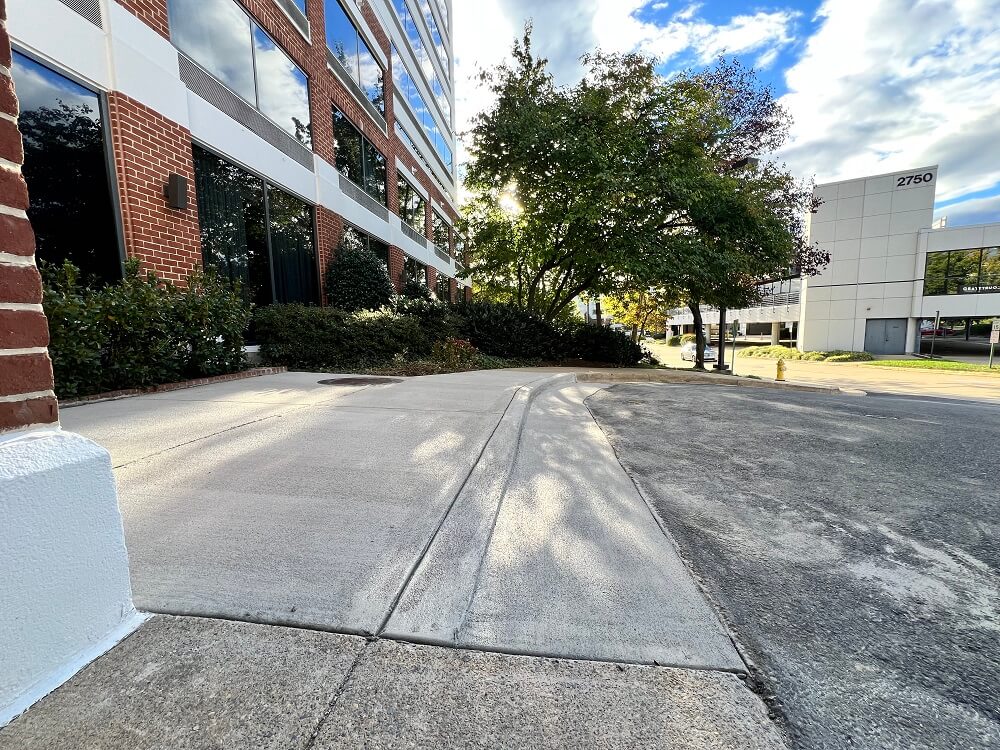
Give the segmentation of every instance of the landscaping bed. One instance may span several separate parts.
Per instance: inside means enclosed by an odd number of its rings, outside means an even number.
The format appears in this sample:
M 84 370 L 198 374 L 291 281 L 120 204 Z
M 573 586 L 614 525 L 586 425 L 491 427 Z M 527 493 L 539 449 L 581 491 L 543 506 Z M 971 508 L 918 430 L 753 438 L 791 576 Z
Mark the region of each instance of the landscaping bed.
M 875 358 L 871 353 L 841 350 L 801 352 L 797 349 L 776 345 L 746 347 L 738 352 L 738 356 L 743 357 L 796 361 L 843 362 L 872 362 Z

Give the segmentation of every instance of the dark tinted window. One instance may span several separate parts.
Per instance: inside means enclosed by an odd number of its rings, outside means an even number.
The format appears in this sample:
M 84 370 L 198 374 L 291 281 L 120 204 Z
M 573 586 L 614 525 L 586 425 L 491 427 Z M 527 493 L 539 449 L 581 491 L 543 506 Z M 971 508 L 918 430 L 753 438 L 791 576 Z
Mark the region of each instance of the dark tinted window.
M 1000 248 L 993 247 L 977 249 L 966 249 L 928 253 L 926 258 L 924 288 L 924 295 L 942 295 L 992 293 L 1000 292 Z
M 411 281 L 415 281 L 427 285 L 427 266 L 408 256 L 404 262 L 404 266 L 403 270 L 404 280 Z
M 436 295 L 439 300 L 447 302 L 451 300 L 451 280 L 449 277 L 439 274 L 437 278 L 436 289 Z
M 313 227 L 313 210 L 310 205 L 272 186 L 267 189 L 272 260 L 274 271 L 275 297 L 282 302 L 315 302 L 318 297 L 315 242 Z
M 93 275 L 104 281 L 119 279 L 122 273 L 115 213 L 105 149 L 105 133 L 100 100 L 98 95 L 24 56 L 14 52 L 12 71 L 21 107 L 19 124 L 24 140 L 25 159 L 23 173 L 29 189 L 30 206 L 28 211 L 36 236 L 38 259 L 55 264 L 69 259 L 88 276 Z
M 370 196 L 383 205 L 387 205 L 387 174 L 386 159 L 337 108 L 333 109 L 333 121 L 336 152 L 335 156 L 336 168 L 346 177 L 363 189 Z
M 434 211 L 432 215 L 433 241 L 438 247 L 447 252 L 450 252 L 450 227 L 438 212 Z
M 426 235 L 426 202 L 424 198 L 402 174 L 397 171 L 397 189 L 399 204 L 399 214 L 402 220 L 422 235 Z
M 198 212 L 204 263 L 240 285 L 247 300 L 261 306 L 276 302 L 317 302 L 318 296 L 313 211 L 311 206 L 208 151 L 194 146 Z

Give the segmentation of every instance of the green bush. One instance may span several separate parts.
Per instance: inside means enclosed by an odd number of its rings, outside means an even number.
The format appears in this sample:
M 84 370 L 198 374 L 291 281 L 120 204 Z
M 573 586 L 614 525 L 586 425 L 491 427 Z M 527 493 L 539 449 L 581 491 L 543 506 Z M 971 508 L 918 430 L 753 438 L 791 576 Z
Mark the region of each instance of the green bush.
M 461 324 L 461 319 L 454 307 L 445 302 L 429 299 L 412 299 L 401 296 L 396 298 L 392 308 L 397 314 L 414 317 L 419 320 L 422 329 L 426 337 L 432 342 L 441 341 L 458 336 Z
M 288 366 L 295 369 L 319 371 L 343 368 L 353 369 L 377 366 L 391 361 L 398 354 L 408 355 L 430 353 L 432 343 L 421 328 L 420 322 L 416 317 L 400 315 L 390 310 L 349 313 L 340 310 L 293 304 L 267 306 L 255 311 L 254 321 L 262 358 L 268 364 Z
M 746 347 L 739 352 L 740 357 L 810 361 L 839 362 L 852 362 L 871 361 L 875 358 L 867 352 L 857 352 L 840 350 L 801 352 L 796 349 L 774 345 Z
M 332 307 L 350 312 L 379 309 L 390 304 L 394 296 L 394 290 L 388 271 L 382 261 L 370 250 L 363 246 L 349 246 L 341 245 L 337 250 L 335 262 L 329 264 L 325 276 L 325 291 L 328 303 Z
M 629 366 L 637 364 L 643 360 L 645 356 L 641 346 L 624 333 L 607 327 L 590 325 L 580 322 L 578 323 L 569 323 L 563 326 L 563 333 L 567 348 L 565 357 L 590 362 L 605 363 L 617 366 Z
M 671 347 L 680 346 L 682 337 L 679 335 L 672 335 L 666 339 L 666 345 Z
M 417 300 L 430 301 L 435 298 L 428 286 L 422 281 L 411 279 L 407 279 L 405 282 L 401 291 L 401 296 L 408 299 Z
M 683 344 L 691 342 L 696 342 L 697 338 L 696 334 L 692 333 L 686 333 L 680 336 L 680 343 Z
M 186 287 L 177 286 L 142 271 L 138 261 L 129 260 L 122 281 L 101 287 L 81 285 L 79 271 L 71 264 L 44 267 L 44 309 L 49 320 L 50 344 L 57 394 L 63 398 L 131 388 L 143 388 L 179 380 L 233 372 L 246 366 L 242 339 L 251 315 L 239 292 L 210 273 L 192 274 Z
M 551 361 L 560 360 L 567 356 L 566 341 L 560 330 L 550 323 L 531 312 L 517 306 L 472 300 L 454 308 L 461 317 L 460 335 L 486 354 L 497 357 L 517 359 Z

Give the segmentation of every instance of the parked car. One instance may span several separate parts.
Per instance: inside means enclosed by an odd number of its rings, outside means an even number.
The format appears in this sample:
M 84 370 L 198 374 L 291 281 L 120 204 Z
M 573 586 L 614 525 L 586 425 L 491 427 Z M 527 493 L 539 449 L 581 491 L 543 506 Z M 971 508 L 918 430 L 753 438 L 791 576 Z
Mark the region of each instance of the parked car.
M 947 328 L 938 328 L 936 329 L 932 326 L 921 329 L 921 337 L 928 337 L 932 336 L 939 337 L 954 335 L 954 330 Z
M 697 357 L 697 347 L 696 342 L 691 341 L 682 345 L 681 350 L 681 359 L 685 361 L 695 361 Z M 716 361 L 717 357 L 715 349 L 710 345 L 706 344 L 704 351 L 704 361 Z

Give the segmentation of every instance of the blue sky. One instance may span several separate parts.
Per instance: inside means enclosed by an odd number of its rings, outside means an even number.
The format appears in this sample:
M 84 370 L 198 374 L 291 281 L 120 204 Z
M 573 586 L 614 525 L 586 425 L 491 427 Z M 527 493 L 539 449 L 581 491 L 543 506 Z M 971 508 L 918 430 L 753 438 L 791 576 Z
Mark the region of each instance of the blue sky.
M 763 3 L 705 0 L 453 0 L 459 128 L 490 100 L 470 79 L 478 67 L 491 65 L 503 58 L 526 19 L 534 20 L 536 48 L 549 59 L 558 80 L 568 84 L 580 77 L 579 55 L 598 47 L 613 51 L 641 51 L 659 59 L 664 72 L 707 65 L 720 53 L 734 56 L 757 69 L 795 119 L 790 141 L 774 158 L 786 163 L 798 177 L 824 182 L 940 164 L 937 215 L 947 215 L 949 226 L 1000 220 L 1000 0 L 793 0 Z

